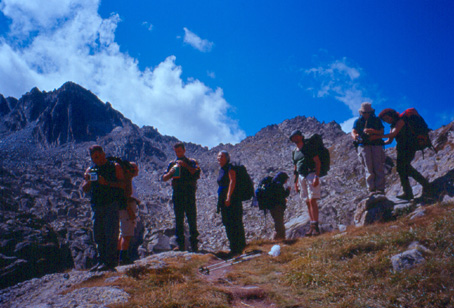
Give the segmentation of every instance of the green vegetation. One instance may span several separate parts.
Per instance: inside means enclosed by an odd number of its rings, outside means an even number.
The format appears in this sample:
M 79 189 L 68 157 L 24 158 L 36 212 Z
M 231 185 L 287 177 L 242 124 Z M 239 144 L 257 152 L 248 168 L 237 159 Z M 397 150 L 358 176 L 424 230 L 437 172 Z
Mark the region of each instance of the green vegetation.
M 234 299 L 227 286 L 239 286 L 250 285 L 257 286 L 265 291 L 266 301 L 274 303 L 277 307 L 454 307 L 454 220 L 454 204 L 437 204 L 426 208 L 426 216 L 410 220 L 407 216 L 391 223 L 373 225 L 361 228 L 349 227 L 346 233 L 332 232 L 313 238 L 303 238 L 293 243 L 281 243 L 281 256 L 273 257 L 266 255 L 232 266 L 230 272 L 221 279 L 211 279 L 198 273 L 198 268 L 213 260 L 210 255 L 193 257 L 190 261 L 173 259 L 166 261 L 170 267 L 156 270 L 138 270 L 113 283 L 124 289 L 132 296 L 129 303 L 113 307 L 231 307 Z M 397 273 L 392 270 L 391 257 L 406 250 L 410 244 L 416 240 L 431 251 L 425 254 L 426 262 L 411 269 Z M 262 240 L 251 244 L 249 248 L 269 251 L 274 243 Z

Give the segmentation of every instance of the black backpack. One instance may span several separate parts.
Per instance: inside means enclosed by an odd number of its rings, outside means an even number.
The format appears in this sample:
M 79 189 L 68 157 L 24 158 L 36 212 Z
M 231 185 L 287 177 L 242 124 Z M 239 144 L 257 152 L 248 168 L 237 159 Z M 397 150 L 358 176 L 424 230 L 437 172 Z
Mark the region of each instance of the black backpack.
M 319 176 L 322 177 L 326 175 L 330 169 L 330 155 L 329 151 L 324 145 L 323 141 L 322 136 L 318 134 L 313 134 L 309 139 L 305 139 L 304 142 L 304 146 L 310 148 L 319 157 L 321 163 L 320 174 Z
M 256 190 L 255 189 L 255 194 L 259 209 L 264 211 L 266 214 L 266 210 L 268 210 L 272 208 L 274 204 L 272 201 L 272 179 L 274 179 L 270 176 L 265 176 L 259 183 Z
M 236 173 L 236 183 L 234 193 L 240 201 L 246 201 L 251 199 L 254 195 L 254 186 L 253 182 L 244 165 L 238 164 L 232 164 L 232 168 Z
M 120 158 L 115 156 L 106 157 L 107 160 L 114 163 L 118 163 L 124 171 L 125 172 L 130 172 L 132 173 L 134 168 L 133 167 L 131 164 L 131 162 L 125 159 Z

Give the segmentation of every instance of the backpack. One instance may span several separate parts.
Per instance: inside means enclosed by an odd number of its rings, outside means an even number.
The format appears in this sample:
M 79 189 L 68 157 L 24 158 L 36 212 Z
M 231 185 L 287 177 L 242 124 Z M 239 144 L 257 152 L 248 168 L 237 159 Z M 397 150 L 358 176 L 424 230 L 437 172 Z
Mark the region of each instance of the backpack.
M 236 173 L 236 183 L 234 192 L 240 201 L 246 201 L 251 199 L 254 195 L 254 186 L 253 182 L 244 165 L 238 164 L 232 164 L 232 168 Z
M 305 146 L 309 147 L 310 148 L 317 154 L 319 158 L 321 163 L 320 174 L 319 176 L 322 177 L 326 175 L 330 169 L 330 154 L 328 149 L 324 146 L 322 136 L 318 134 L 313 134 L 309 139 L 305 139 L 304 142 Z
M 110 157 L 106 157 L 108 161 L 115 163 L 118 163 L 122 169 L 125 175 L 129 174 L 132 178 L 134 176 L 135 172 L 133 164 L 129 161 L 125 159 L 120 158 L 115 156 L 108 156 Z
M 132 183 L 131 181 L 132 177 L 138 176 L 137 175 L 138 169 L 136 164 L 129 161 L 128 160 L 113 156 L 106 157 L 108 161 L 109 161 L 113 163 L 118 163 L 122 169 L 126 179 L 129 179 L 125 188 L 125 195 L 128 199 L 132 194 Z
M 272 194 L 272 182 L 273 178 L 270 176 L 265 176 L 259 183 L 256 190 L 255 189 L 255 194 L 259 209 L 264 211 L 266 214 L 266 210 L 268 210 L 272 208 L 274 204 L 273 204 L 271 196 Z
M 422 151 L 426 148 L 432 148 L 436 152 L 437 152 L 433 146 L 429 136 L 429 129 L 427 124 L 421 115 L 417 112 L 415 108 L 409 108 L 400 114 L 400 118 L 404 120 L 406 124 L 408 124 L 409 129 L 415 138 L 416 140 L 416 149 Z

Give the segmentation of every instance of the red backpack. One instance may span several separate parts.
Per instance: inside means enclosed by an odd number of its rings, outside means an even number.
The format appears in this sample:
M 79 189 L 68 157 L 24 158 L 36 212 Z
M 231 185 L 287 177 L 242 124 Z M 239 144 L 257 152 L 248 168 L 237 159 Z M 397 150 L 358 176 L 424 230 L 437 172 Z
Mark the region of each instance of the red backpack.
M 403 119 L 416 139 L 417 150 L 423 150 L 426 148 L 430 148 L 437 152 L 433 146 L 429 136 L 429 129 L 427 124 L 420 114 L 419 114 L 415 108 L 409 108 L 400 114 L 400 118 Z

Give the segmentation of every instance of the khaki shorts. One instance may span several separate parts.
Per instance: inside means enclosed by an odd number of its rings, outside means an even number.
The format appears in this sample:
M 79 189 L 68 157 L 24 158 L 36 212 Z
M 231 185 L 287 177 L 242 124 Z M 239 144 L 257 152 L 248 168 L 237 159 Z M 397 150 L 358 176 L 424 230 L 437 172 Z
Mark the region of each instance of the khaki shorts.
M 321 195 L 321 181 L 319 178 L 319 183 L 320 184 L 315 187 L 313 186 L 313 182 L 315 175 L 314 171 L 305 177 L 301 175 L 299 175 L 298 179 L 298 183 L 300 190 L 300 197 L 304 200 L 316 199 L 320 199 Z
M 128 200 L 128 206 L 131 207 L 136 214 L 136 219 L 132 220 L 130 218 L 128 213 L 126 209 L 125 210 L 121 210 L 119 211 L 120 223 L 120 235 L 121 237 L 134 236 L 134 230 L 137 222 L 138 208 L 137 203 L 136 201 L 132 199 L 133 200 Z

